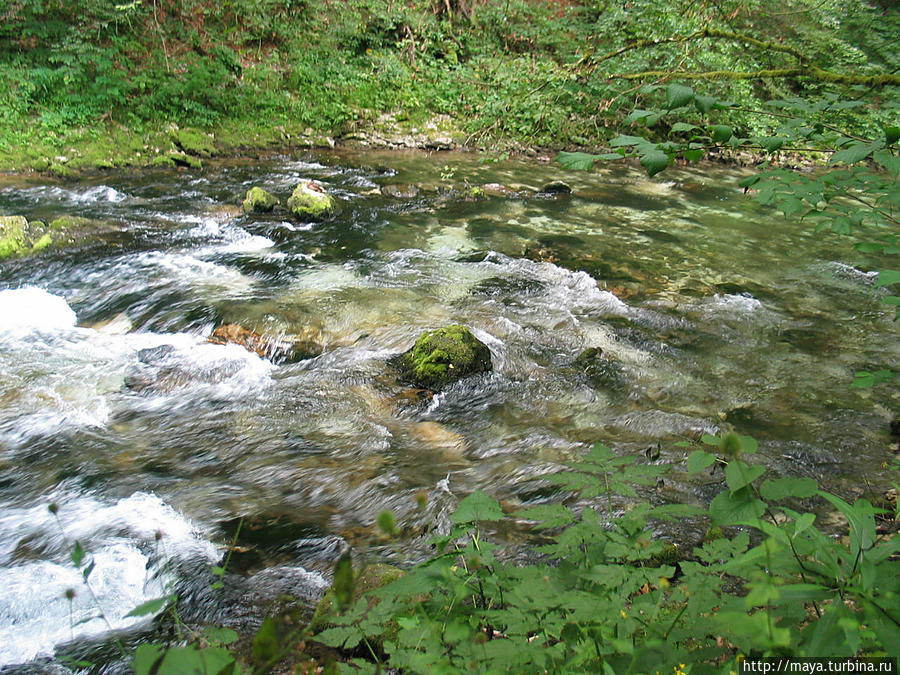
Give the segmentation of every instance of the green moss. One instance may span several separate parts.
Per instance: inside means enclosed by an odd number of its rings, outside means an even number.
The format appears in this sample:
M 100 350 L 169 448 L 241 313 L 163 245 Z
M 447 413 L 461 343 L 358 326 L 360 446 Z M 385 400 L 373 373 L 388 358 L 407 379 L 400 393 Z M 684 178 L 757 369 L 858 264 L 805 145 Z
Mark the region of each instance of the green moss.
M 31 246 L 31 252 L 35 253 L 40 251 L 52 245 L 53 241 L 52 237 L 49 233 L 45 233 Z
M 168 155 L 160 155 L 155 157 L 149 162 L 149 166 L 154 167 L 164 167 L 171 168 L 176 166 L 174 159 Z
M 25 232 L 27 225 L 27 220 L 21 216 L 0 216 L 0 259 L 20 255 L 26 251 L 28 247 Z
M 57 176 L 65 178 L 76 176 L 76 170 L 64 164 L 53 162 L 49 166 L 49 171 Z
M 323 220 L 329 218 L 337 212 L 337 204 L 334 198 L 323 191 L 317 183 L 311 182 L 305 182 L 297 185 L 287 203 L 288 208 L 292 214 L 301 219 L 308 220 Z
M 400 372 L 401 378 L 417 386 L 434 390 L 440 389 L 455 381 L 471 375 L 490 371 L 492 367 L 490 352 L 487 346 L 476 338 L 468 328 L 460 325 L 451 325 L 444 328 L 422 334 L 416 341 L 412 349 L 399 356 L 395 362 Z
M 209 157 L 216 154 L 216 148 L 210 135 L 196 129 L 186 128 L 172 130 L 171 137 L 174 143 L 184 152 L 190 155 L 202 157 Z
M 242 208 L 245 213 L 271 212 L 278 203 L 277 198 L 263 189 L 258 187 L 254 187 L 247 191 L 244 201 L 242 203 Z
M 95 222 L 87 218 L 65 215 L 57 218 L 50 222 L 49 227 L 52 230 L 63 231 L 68 230 L 83 229 L 94 226 Z

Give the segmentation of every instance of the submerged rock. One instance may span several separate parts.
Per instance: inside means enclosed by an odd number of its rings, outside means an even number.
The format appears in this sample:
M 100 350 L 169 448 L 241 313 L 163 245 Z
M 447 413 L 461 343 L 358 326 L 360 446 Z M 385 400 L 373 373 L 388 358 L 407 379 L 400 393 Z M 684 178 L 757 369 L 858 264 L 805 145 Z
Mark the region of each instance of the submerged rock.
M 337 203 L 334 197 L 328 194 L 319 182 L 307 181 L 297 185 L 287 203 L 288 208 L 293 215 L 304 220 L 323 220 L 331 217 L 337 212 Z
M 617 364 L 604 355 L 601 349 L 596 347 L 589 347 L 581 352 L 574 362 L 575 367 L 584 373 L 594 386 L 616 388 L 621 385 L 621 374 Z
M 246 194 L 244 201 L 242 203 L 242 209 L 244 213 L 258 213 L 271 212 L 278 203 L 278 199 L 262 188 L 256 187 L 252 187 Z
M 406 184 L 392 184 L 383 186 L 379 189 L 382 195 L 398 199 L 413 199 L 417 197 L 421 194 L 421 190 L 417 186 Z
M 322 353 L 322 347 L 314 342 L 302 340 L 290 341 L 271 338 L 252 331 L 236 324 L 228 324 L 216 327 L 208 341 L 215 344 L 237 344 L 254 353 L 275 363 L 291 363 L 316 357 Z
M 434 390 L 438 390 L 462 378 L 492 370 L 491 354 L 489 348 L 475 337 L 469 329 L 460 325 L 452 325 L 439 329 L 424 333 L 418 338 L 412 348 L 394 359 L 394 364 L 399 370 L 401 379 L 419 387 Z

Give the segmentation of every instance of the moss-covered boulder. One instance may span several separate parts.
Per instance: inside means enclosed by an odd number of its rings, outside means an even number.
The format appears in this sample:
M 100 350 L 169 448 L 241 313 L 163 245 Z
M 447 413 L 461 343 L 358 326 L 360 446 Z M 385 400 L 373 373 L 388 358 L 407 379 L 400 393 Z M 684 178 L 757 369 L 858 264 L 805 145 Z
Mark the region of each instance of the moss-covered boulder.
M 254 187 L 247 191 L 244 201 L 242 203 L 242 208 L 245 213 L 262 213 L 271 212 L 277 206 L 278 202 L 277 198 L 262 188 Z
M 180 150 L 187 154 L 202 157 L 209 157 L 215 154 L 216 150 L 212 136 L 199 130 L 190 128 L 180 129 L 176 128 L 171 130 L 170 134 L 173 142 Z
M 87 219 L 67 216 L 57 218 L 48 225 L 41 221 L 28 221 L 24 216 L 0 216 L 0 259 L 28 255 L 39 252 L 53 245 L 69 245 L 81 240 L 86 229 L 95 227 L 95 223 Z
M 306 181 L 297 185 L 287 203 L 289 211 L 296 217 L 303 220 L 310 220 L 315 221 L 329 219 L 337 213 L 337 203 L 334 197 L 328 194 L 320 183 L 313 181 Z
M 469 329 L 460 325 L 449 326 L 422 334 L 411 349 L 395 358 L 393 362 L 400 374 L 401 379 L 414 385 L 425 389 L 438 390 L 462 378 L 492 370 L 491 354 L 489 348 L 475 337 Z
M 26 240 L 25 231 L 28 225 L 27 219 L 22 216 L 0 216 L 0 259 L 20 255 L 28 250 L 28 244 Z
M 173 151 L 157 156 L 150 162 L 150 166 L 157 167 L 183 167 L 197 169 L 202 167 L 202 162 L 199 158 L 186 153 Z

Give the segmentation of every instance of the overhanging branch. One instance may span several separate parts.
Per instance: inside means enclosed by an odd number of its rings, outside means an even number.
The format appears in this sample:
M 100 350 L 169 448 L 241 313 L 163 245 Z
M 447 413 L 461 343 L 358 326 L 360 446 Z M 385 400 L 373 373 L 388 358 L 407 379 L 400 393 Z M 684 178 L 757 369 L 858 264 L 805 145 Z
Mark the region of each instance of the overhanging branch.
M 708 28 L 694 33 L 655 40 L 638 40 L 617 50 L 598 57 L 586 56 L 576 66 L 587 61 L 590 70 L 596 69 L 598 65 L 630 51 L 703 39 L 718 39 L 744 43 L 768 52 L 778 52 L 790 55 L 798 61 L 797 67 L 765 69 L 745 72 L 724 70 L 699 72 L 652 70 L 635 73 L 618 74 L 610 73 L 605 76 L 609 79 L 620 79 L 633 80 L 657 78 L 676 78 L 688 80 L 742 80 L 772 78 L 808 77 L 829 83 L 875 87 L 900 86 L 900 75 L 882 72 L 874 75 L 854 75 L 826 70 L 810 64 L 811 59 L 794 47 L 773 42 L 767 42 L 745 34 Z
M 609 79 L 621 79 L 630 80 L 653 79 L 710 80 L 724 80 L 779 79 L 795 77 L 808 77 L 825 82 L 849 85 L 858 85 L 874 87 L 893 86 L 900 86 L 900 75 L 885 73 L 874 75 L 852 75 L 825 70 L 814 66 L 795 68 L 767 69 L 746 72 L 721 70 L 701 72 L 654 70 L 621 74 L 609 73 L 605 75 Z

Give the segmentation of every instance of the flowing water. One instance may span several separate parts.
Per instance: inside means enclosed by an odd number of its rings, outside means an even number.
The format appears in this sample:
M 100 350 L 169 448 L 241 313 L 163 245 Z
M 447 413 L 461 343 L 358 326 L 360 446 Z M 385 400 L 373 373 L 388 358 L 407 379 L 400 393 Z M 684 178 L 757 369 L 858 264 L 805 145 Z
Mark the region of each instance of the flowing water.
M 244 562 L 247 570 L 286 561 L 300 566 L 342 537 L 358 548 L 367 546 L 378 512 L 390 508 L 406 531 L 394 559 L 415 558 L 415 539 L 429 525 L 415 498 L 447 479 L 456 498 L 480 487 L 511 506 L 547 499 L 547 486 L 531 478 L 579 456 L 598 440 L 626 453 L 660 447 L 661 461 L 681 462 L 686 452 L 673 443 L 730 428 L 760 439 L 759 460 L 779 474 L 812 475 L 846 496 L 885 482 L 889 421 L 898 401 L 891 389 L 850 389 L 853 372 L 895 364 L 899 349 L 892 317 L 852 240 L 824 235 L 757 205 L 735 187 L 735 174 L 719 169 L 673 172 L 652 180 L 621 168 L 574 175 L 536 162 L 481 163 L 474 156 L 344 152 L 216 164 L 195 172 L 155 171 L 99 176 L 73 184 L 6 177 L 0 185 L 0 212 L 47 220 L 66 213 L 104 222 L 103 232 L 80 248 L 0 264 L 0 664 L 25 662 L 61 642 L 140 622 L 124 615 L 137 604 L 160 595 L 182 559 L 206 577 L 241 518 L 256 524 L 262 555 Z M 491 349 L 494 373 L 463 380 L 429 399 L 409 393 L 387 364 L 423 331 L 452 323 L 467 324 Z M 297 223 L 283 215 L 244 216 L 236 206 L 254 184 L 285 198 L 300 179 L 317 179 L 342 201 L 341 215 L 328 223 Z M 237 346 L 207 343 L 214 326 L 232 322 L 269 336 L 302 336 L 324 346 L 317 358 L 279 366 Z M 714 475 L 702 484 L 684 479 L 667 483 L 662 498 L 704 499 L 722 484 Z M 76 538 L 95 558 L 91 599 L 69 559 Z M 589 375 L 574 361 L 589 346 L 605 355 Z M 411 182 L 423 188 L 418 195 L 384 196 L 378 187 Z M 562 177 L 574 187 L 572 195 L 539 193 L 541 184 Z M 503 183 L 473 195 L 466 187 Z

